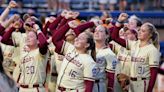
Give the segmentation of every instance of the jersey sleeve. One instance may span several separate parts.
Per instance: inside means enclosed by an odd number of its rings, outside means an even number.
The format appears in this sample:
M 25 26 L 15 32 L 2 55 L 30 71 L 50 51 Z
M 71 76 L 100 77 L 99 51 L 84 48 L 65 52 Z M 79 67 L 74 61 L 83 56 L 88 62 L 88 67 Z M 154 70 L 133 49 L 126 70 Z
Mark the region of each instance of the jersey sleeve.
M 122 46 L 117 43 L 113 41 L 109 43 L 112 44 L 112 48 L 111 48 L 114 53 L 117 54 L 121 48 Z
M 70 52 L 74 50 L 75 48 L 73 45 L 68 42 L 64 41 L 64 42 L 62 46 L 61 53 L 63 53 L 65 55 Z
M 12 35 L 12 39 L 15 46 L 20 46 L 20 41 L 22 40 L 19 40 L 23 38 L 21 38 L 22 36 L 20 32 L 13 32 Z
M 126 49 L 130 50 L 134 45 L 137 45 L 138 41 L 136 41 L 126 40 Z
M 113 54 L 108 54 L 106 57 L 107 64 L 106 67 L 106 71 L 109 72 L 115 72 L 118 62 L 118 61 L 115 54 L 111 51 L 109 52 Z
M 93 59 L 90 58 L 90 61 L 89 58 L 86 62 L 85 60 L 84 67 L 84 72 L 83 70 L 84 76 L 84 80 L 87 80 L 94 81 L 96 75 L 98 71 L 98 68 L 96 68 L 96 64 L 93 60 Z
M 160 53 L 157 49 L 154 49 L 150 50 L 150 51 L 148 55 L 149 61 L 150 68 L 151 67 L 158 67 L 159 65 Z

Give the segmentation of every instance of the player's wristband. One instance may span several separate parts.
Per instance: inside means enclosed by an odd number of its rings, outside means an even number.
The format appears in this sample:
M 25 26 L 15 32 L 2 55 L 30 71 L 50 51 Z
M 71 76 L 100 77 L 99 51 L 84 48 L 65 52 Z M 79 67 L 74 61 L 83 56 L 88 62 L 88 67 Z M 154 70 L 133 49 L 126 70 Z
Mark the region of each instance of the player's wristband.
M 123 24 L 124 22 L 125 21 L 121 21 L 117 20 L 116 22 L 119 22 L 117 23 Z

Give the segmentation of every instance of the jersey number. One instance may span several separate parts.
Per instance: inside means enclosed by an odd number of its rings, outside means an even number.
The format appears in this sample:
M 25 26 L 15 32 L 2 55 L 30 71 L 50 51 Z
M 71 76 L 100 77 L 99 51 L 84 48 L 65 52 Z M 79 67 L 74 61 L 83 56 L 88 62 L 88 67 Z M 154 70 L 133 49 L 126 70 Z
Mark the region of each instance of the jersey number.
M 76 77 L 77 72 L 71 69 L 70 73 L 69 71 L 69 76 L 74 77 Z
M 139 66 L 138 69 L 138 74 L 143 74 L 144 72 L 144 68 L 141 66 Z
M 27 73 L 28 74 L 34 74 L 34 66 L 28 66 L 26 67 Z

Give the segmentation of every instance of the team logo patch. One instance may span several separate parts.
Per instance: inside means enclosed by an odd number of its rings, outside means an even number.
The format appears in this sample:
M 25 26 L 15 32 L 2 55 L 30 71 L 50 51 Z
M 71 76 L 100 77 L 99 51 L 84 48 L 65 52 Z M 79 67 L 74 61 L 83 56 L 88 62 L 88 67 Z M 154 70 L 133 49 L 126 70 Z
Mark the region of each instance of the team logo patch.
M 98 64 L 103 64 L 105 60 L 105 58 L 103 57 L 99 57 L 101 58 L 97 58 L 96 61 Z
M 112 69 L 115 69 L 117 64 L 117 62 L 118 61 L 114 60 L 112 62 Z
M 93 67 L 92 72 L 94 78 L 98 73 L 100 69 L 98 68 L 94 68 Z

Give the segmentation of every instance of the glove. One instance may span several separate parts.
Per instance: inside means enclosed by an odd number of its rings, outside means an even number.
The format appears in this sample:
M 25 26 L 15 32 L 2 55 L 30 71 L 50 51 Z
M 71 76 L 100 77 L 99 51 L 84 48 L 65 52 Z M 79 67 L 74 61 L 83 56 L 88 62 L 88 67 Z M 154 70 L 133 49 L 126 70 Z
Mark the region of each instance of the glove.
M 128 75 L 124 74 L 120 73 L 122 74 L 118 74 L 117 77 L 117 79 L 123 91 L 124 92 L 128 92 L 130 81 L 130 79 Z

